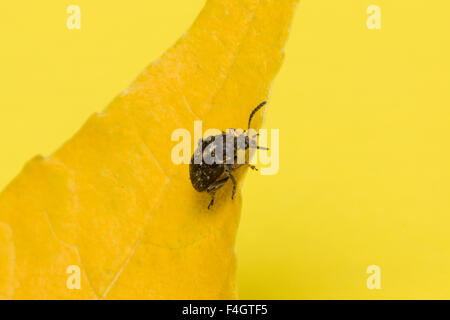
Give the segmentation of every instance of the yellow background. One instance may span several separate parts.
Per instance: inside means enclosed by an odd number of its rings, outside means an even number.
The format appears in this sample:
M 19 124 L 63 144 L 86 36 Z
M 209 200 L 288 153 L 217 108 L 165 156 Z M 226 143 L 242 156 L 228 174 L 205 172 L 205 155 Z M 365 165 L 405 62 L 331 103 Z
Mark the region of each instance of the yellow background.
M 244 200 L 241 224 L 237 240 L 239 290 L 240 298 L 450 298 L 450 92 L 450 45 L 448 39 L 450 4 L 446 1 L 330 0 L 326 1 L 304 0 L 299 3 L 287 46 L 285 62 L 273 85 L 265 128 L 280 128 L 280 170 L 276 176 L 262 176 L 250 171 L 244 184 Z M 2 1 L 0 5 L 0 89 L 0 190 L 18 173 L 26 161 L 36 154 L 49 155 L 73 134 L 93 112 L 100 111 L 133 80 L 140 71 L 169 47 L 187 30 L 204 4 L 204 0 L 129 1 L 46 0 L 37 2 Z M 72 3 L 81 7 L 82 30 L 68 30 L 66 9 Z M 382 30 L 368 30 L 366 8 L 372 4 L 381 6 Z M 381 268 L 381 290 L 368 290 L 366 268 L 373 263 Z

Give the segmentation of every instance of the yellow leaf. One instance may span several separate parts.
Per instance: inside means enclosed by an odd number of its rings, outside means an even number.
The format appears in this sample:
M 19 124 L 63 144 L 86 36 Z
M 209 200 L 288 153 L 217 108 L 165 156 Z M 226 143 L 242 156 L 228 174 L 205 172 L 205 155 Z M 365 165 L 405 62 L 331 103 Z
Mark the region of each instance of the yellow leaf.
M 207 211 L 209 196 L 195 191 L 190 183 L 187 165 L 175 165 L 171 159 L 171 133 L 178 128 L 185 128 L 193 134 L 193 120 L 203 120 L 203 128 L 245 128 L 250 111 L 268 96 L 270 84 L 281 64 L 283 51 L 296 0 L 209 0 L 190 30 L 157 61 L 146 68 L 128 88 L 113 101 L 103 113 L 93 115 L 74 137 L 48 158 L 34 157 L 0 195 L 0 298 L 55 298 L 59 299 L 122 298 L 163 299 L 186 298 L 233 298 L 237 296 L 235 280 L 236 259 L 233 247 L 239 221 L 241 198 L 239 192 L 234 200 L 230 200 L 231 184 L 218 192 L 214 209 Z M 80 267 L 80 289 L 68 289 L 68 266 Z M 254 122 L 255 129 L 261 125 L 262 116 L 258 115 Z M 236 177 L 242 180 L 242 169 Z

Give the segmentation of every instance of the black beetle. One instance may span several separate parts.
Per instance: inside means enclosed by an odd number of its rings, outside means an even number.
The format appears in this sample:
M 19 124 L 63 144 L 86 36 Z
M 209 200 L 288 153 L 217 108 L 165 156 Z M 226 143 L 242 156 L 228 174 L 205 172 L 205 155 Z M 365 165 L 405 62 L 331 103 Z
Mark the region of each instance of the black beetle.
M 239 134 L 234 128 L 227 132 L 223 132 L 219 135 L 215 135 L 199 140 L 197 148 L 192 156 L 189 168 L 190 178 L 192 184 L 196 191 L 201 192 L 205 191 L 212 196 L 208 209 L 213 205 L 216 191 L 220 188 L 230 179 L 233 183 L 232 200 L 236 192 L 236 181 L 231 172 L 243 165 L 246 165 L 257 171 L 255 167 L 247 162 L 240 164 L 237 162 L 238 156 L 238 150 L 257 149 L 268 150 L 268 148 L 257 146 L 257 142 L 255 138 L 258 134 L 251 137 L 247 136 L 250 128 L 251 121 L 256 112 L 266 104 L 266 100 L 255 108 L 250 114 L 248 124 L 248 129 Z M 215 160 L 211 161 L 212 157 Z

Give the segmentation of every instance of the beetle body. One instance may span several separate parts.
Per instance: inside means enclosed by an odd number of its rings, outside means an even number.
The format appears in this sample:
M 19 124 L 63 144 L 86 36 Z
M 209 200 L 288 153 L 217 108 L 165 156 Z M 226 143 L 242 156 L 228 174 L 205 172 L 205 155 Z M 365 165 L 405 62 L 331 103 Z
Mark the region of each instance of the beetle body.
M 252 148 L 259 149 L 268 149 L 257 146 L 257 140 L 248 136 L 248 129 L 241 134 L 232 128 L 227 132 L 223 132 L 219 135 L 215 135 L 199 140 L 197 148 L 191 158 L 189 169 L 191 183 L 196 191 L 201 192 L 208 192 L 211 196 L 211 200 L 208 206 L 208 210 L 213 205 L 214 201 L 215 192 L 223 186 L 230 179 L 233 184 L 232 199 L 235 197 L 237 183 L 231 172 L 243 165 L 247 165 L 256 170 L 256 168 L 247 162 L 243 163 L 238 163 L 238 152 L 241 150 L 247 150 Z M 249 120 L 249 129 L 253 115 L 267 103 L 263 102 L 254 109 L 250 115 Z
M 220 163 L 214 163 L 208 164 L 205 160 L 209 154 L 215 153 L 216 148 L 220 147 L 219 143 L 216 142 L 216 137 L 221 139 L 226 138 L 226 133 L 222 133 L 221 135 L 211 136 L 205 139 L 201 139 L 199 142 L 199 147 L 201 143 L 201 148 L 197 148 L 192 156 L 190 166 L 190 178 L 193 186 L 196 191 L 200 192 L 207 191 L 207 188 L 211 186 L 215 181 L 224 174 L 225 170 L 224 166 Z M 196 157 L 201 157 L 200 163 L 195 163 Z

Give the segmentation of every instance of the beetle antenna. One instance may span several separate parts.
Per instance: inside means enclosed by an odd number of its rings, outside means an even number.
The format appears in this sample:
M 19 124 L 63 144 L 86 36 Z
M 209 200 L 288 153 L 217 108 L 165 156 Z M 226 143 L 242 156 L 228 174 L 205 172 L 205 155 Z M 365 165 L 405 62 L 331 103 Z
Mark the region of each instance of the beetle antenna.
M 253 117 L 257 111 L 261 109 L 267 102 L 268 101 L 264 101 L 258 105 L 251 113 L 249 119 L 248 125 L 248 129 L 250 129 L 250 125 Z

